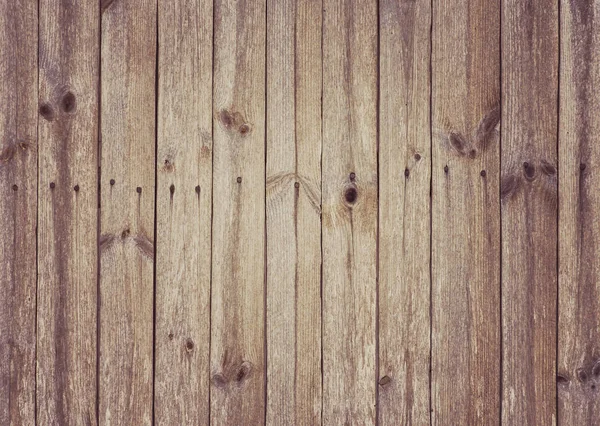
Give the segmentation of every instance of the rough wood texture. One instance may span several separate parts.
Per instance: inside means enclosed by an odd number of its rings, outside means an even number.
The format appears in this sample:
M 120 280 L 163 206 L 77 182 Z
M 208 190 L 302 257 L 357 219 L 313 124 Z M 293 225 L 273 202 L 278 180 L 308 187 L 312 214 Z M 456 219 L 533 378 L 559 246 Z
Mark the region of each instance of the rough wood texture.
M 322 161 L 323 215 L 322 233 L 323 237 L 323 420 L 324 424 L 371 424 L 375 422 L 377 374 L 376 367 L 377 218 L 378 198 L 377 136 L 377 3 L 373 0 L 325 0 L 323 31 L 323 157 Z
M 28 0 L 0 2 L 0 105 L 4 105 L 0 113 L 0 301 L 0 425 L 26 425 L 35 423 L 36 291 L 37 159 L 37 61 L 38 33 L 37 1 Z
M 320 219 L 321 183 L 321 27 L 322 1 L 300 0 L 269 0 L 267 7 L 267 183 L 266 201 L 267 245 L 267 345 L 268 361 L 267 412 L 266 423 L 270 425 L 315 425 L 321 422 L 321 307 L 320 298 L 321 224 Z
M 157 191 L 156 310 L 155 422 L 159 425 L 182 424 L 208 424 L 209 412 L 210 299 L 211 258 L 212 154 L 212 2 L 205 0 L 158 1 L 159 56 L 158 61 L 158 92 Z
M 502 0 L 502 113 L 501 195 L 502 218 L 502 311 L 503 341 L 502 424 L 549 425 L 556 423 L 556 373 L 557 223 L 557 104 L 558 64 L 558 2 L 537 3 L 514 0 Z
M 430 318 L 430 199 L 431 155 L 430 142 L 430 47 L 431 1 L 401 2 L 394 0 L 382 0 L 380 4 L 380 64 L 379 151 L 380 155 L 379 224 L 379 425 L 429 425 L 430 413 L 429 404 Z
M 265 297 L 265 90 L 266 0 L 215 0 L 215 16 L 213 108 L 213 127 L 215 146 L 213 158 L 213 244 L 211 318 L 211 424 L 261 424 L 265 417 Z
M 98 135 L 99 1 L 81 1 L 49 0 L 39 2 L 39 192 L 38 221 L 37 400 L 37 425 L 96 424 L 97 299 L 98 257 L 97 233 L 98 229 Z
M 102 11 L 101 94 L 101 209 L 100 244 L 99 365 L 99 423 L 105 425 L 152 424 L 154 250 L 155 114 L 156 0 L 142 0 L 133 4 L 126 1 L 116 1 Z
M 600 244 L 600 198 L 598 191 L 600 180 L 597 169 L 600 159 L 599 133 L 600 123 L 597 114 L 600 104 L 600 50 L 600 2 L 596 1 L 561 1 L 561 35 L 559 153 L 559 257 L 560 261 L 559 280 L 558 403 L 558 420 L 560 425 L 584 425 L 597 423 L 600 410 L 598 392 L 600 388 L 600 304 L 599 295 L 600 265 L 598 261 Z
M 434 1 L 432 64 L 432 187 L 432 423 L 437 425 L 456 424 L 492 424 L 500 418 L 500 232 L 499 175 L 500 138 L 497 129 L 500 119 L 500 1 L 462 0 L 450 3 Z

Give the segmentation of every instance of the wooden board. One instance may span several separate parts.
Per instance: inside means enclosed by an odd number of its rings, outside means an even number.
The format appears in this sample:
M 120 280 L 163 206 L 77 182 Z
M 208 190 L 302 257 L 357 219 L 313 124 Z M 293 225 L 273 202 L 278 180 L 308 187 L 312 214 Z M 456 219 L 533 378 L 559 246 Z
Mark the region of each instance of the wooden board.
M 502 0 L 502 149 L 501 158 L 502 258 L 502 315 L 503 335 L 502 424 L 539 425 L 556 423 L 556 385 L 557 215 L 557 99 L 558 73 L 558 1 L 541 4 L 510 0 Z
M 379 119 L 379 173 L 379 384 L 378 417 L 380 425 L 429 425 L 430 418 L 429 395 L 430 388 L 428 371 L 430 366 L 430 190 L 431 168 L 430 109 L 430 43 L 431 1 L 403 2 L 384 0 L 380 2 Z
M 434 1 L 432 64 L 432 292 L 432 423 L 437 425 L 456 424 L 492 424 L 498 421 L 500 414 L 500 208 L 499 204 L 500 140 L 497 129 L 500 119 L 500 0 L 461 0 L 456 2 Z
M 48 0 L 39 2 L 39 163 L 37 337 L 37 425 L 74 424 L 96 424 L 96 402 L 98 231 L 98 107 L 100 14 L 98 1 L 79 1 Z
M 101 95 L 101 190 L 99 327 L 99 424 L 152 424 L 153 349 L 154 238 L 155 130 L 156 0 L 145 0 L 134 3 L 120 1 L 104 4 L 102 10 Z
M 323 157 L 322 161 L 323 215 L 322 219 L 323 269 L 323 423 L 327 425 L 340 423 L 371 424 L 376 421 L 376 335 L 378 178 L 377 155 L 377 3 L 373 0 L 324 0 L 323 40 Z
M 600 24 L 597 19 L 600 14 L 600 1 L 571 2 L 561 1 L 560 99 L 559 148 L 559 294 L 558 375 L 558 422 L 562 425 L 576 425 L 593 424 L 597 421 L 600 405 L 597 396 L 600 386 L 600 289 L 598 285 L 600 277 L 599 249 L 600 239 L 600 198 L 597 190 L 600 180 L 597 170 L 600 159 L 599 133 L 600 123 L 596 113 L 600 106 L 598 91 L 600 87 Z
M 213 161 L 213 219 L 211 325 L 211 424 L 259 424 L 265 421 L 265 384 L 266 372 L 265 355 L 265 118 L 266 0 L 214 0 L 214 54 L 213 117 L 214 146 Z
M 37 209 L 37 78 L 38 18 L 36 1 L 23 0 L 0 3 L 0 102 L 4 107 L 0 112 L 0 230 L 0 338 L 0 425 L 35 424 L 36 294 L 36 241 Z
M 296 0 L 270 0 L 267 6 L 267 161 L 266 165 L 267 287 L 267 340 L 268 366 L 266 423 L 270 425 L 317 425 L 321 419 L 321 305 L 320 300 L 321 224 L 320 220 L 321 182 L 321 27 L 322 1 Z
M 157 179 L 156 318 L 155 424 L 208 424 L 209 414 L 210 296 L 211 258 L 212 148 L 212 0 L 159 0 L 158 5 L 158 104 Z

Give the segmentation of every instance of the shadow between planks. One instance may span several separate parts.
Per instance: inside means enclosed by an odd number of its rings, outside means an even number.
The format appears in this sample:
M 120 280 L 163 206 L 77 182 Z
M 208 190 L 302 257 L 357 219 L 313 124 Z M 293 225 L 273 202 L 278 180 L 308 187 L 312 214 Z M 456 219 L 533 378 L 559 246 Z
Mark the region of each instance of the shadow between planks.
M 599 196 L 598 141 L 600 0 L 521 2 L 517 0 L 192 0 L 19 0 L 0 3 L 0 168 L 0 425 L 268 424 L 273 425 L 355 424 L 422 425 L 432 424 L 594 425 L 600 411 Z

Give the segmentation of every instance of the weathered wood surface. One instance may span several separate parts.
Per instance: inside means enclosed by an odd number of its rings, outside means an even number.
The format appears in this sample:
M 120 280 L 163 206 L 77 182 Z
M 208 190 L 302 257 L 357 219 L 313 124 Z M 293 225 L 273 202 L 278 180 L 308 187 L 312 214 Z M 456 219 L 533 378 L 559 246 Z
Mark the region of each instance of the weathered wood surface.
M 24 0 L 17 2 L 0 2 L 0 103 L 3 107 L 0 113 L 0 425 L 31 424 L 35 423 L 36 305 L 37 162 L 38 158 L 37 133 L 37 121 L 38 65 L 37 61 L 38 39 L 37 1 Z
M 270 0 L 267 5 L 267 159 L 266 168 L 267 282 L 267 404 L 266 423 L 270 425 L 312 425 L 321 423 L 321 302 L 320 298 L 321 272 L 319 267 L 321 260 L 321 95 L 322 91 L 321 30 L 322 1 L 298 0 Z
M 428 425 L 430 418 L 429 397 L 430 385 L 428 372 L 430 363 L 430 189 L 431 169 L 430 130 L 430 45 L 431 1 L 402 2 L 385 0 L 380 2 L 379 117 L 379 332 L 379 386 L 378 417 L 380 425 L 397 425 L 401 424 Z
M 462 0 L 455 2 L 434 1 L 432 61 L 432 379 L 432 423 L 437 425 L 456 424 L 493 424 L 500 416 L 500 210 L 499 202 L 500 142 L 498 130 L 500 119 L 500 0 Z
M 153 399 L 153 331 L 154 249 L 155 118 L 156 0 L 145 0 L 134 3 L 119 1 L 104 6 L 101 11 L 101 159 L 100 163 L 101 175 L 99 318 L 99 424 L 151 424 Z
M 557 275 L 557 165 L 558 35 L 558 2 L 535 4 L 514 0 L 502 0 L 502 113 L 501 132 L 502 142 L 501 161 L 502 289 L 502 424 L 536 425 L 556 423 Z
M 98 1 L 87 0 L 78 2 L 50 0 L 39 2 L 39 107 L 38 146 L 39 150 L 38 203 L 37 362 L 37 425 L 95 424 L 97 420 L 97 345 L 98 255 L 98 155 L 100 6 Z

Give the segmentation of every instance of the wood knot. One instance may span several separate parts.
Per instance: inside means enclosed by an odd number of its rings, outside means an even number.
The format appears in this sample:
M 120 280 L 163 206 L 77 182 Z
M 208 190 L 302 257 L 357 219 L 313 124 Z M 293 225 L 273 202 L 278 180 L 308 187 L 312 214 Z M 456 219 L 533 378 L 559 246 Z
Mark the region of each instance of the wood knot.
M 586 383 L 589 379 L 588 373 L 582 368 L 578 368 L 576 371 L 576 375 L 580 383 Z
M 121 234 L 121 238 L 123 239 L 127 238 L 130 234 L 130 229 L 127 229 L 123 230 Z
M 352 182 L 354 182 L 356 178 L 356 174 L 353 172 L 352 171 L 349 175 L 349 180 Z
M 12 190 L 15 191 L 19 190 L 18 189 L 18 186 L 15 184 L 12 185 Z
M 16 148 L 15 144 L 11 143 L 9 143 L 0 153 L 0 162 L 9 162 L 14 156 L 16 152 Z
M 559 374 L 558 374 L 556 378 L 557 383 L 559 386 L 563 386 L 568 385 L 570 381 L 565 375 Z
M 190 338 L 189 337 L 186 341 L 185 346 L 187 352 L 190 353 L 193 351 L 194 347 L 194 343 L 192 339 Z
M 80 188 L 79 185 L 75 185 L 73 189 L 74 189 L 75 192 L 79 192 Z
M 76 108 L 76 98 L 74 94 L 70 91 L 67 91 L 63 96 L 60 103 L 60 108 L 61 106 L 62 111 L 69 114 L 75 112 Z
M 529 181 L 530 181 L 534 180 L 535 176 L 535 167 L 534 165 L 524 161 L 523 166 L 525 178 Z
M 110 183 L 111 186 L 114 186 L 115 185 L 115 181 L 114 179 L 110 179 L 109 183 Z
M 249 361 L 244 361 L 240 366 L 235 375 L 235 381 L 239 384 L 243 383 L 246 379 L 247 380 L 252 370 L 252 365 Z
M 508 175 L 501 178 L 500 190 L 500 194 L 501 200 L 506 200 L 511 198 L 516 193 L 520 186 L 521 180 L 517 177 L 513 175 Z
M 460 133 L 454 132 L 450 132 L 448 135 L 448 140 L 449 144 L 458 154 L 462 156 L 465 155 L 465 150 L 467 143 L 464 138 Z
M 195 192 L 199 195 L 201 192 L 201 188 L 198 184 L 195 188 Z
M 485 178 L 487 174 L 486 171 L 487 170 L 481 170 L 480 175 L 480 176 Z
M 171 184 L 169 188 L 169 189 L 171 196 L 174 194 L 175 190 L 175 185 L 173 184 Z
M 237 177 L 236 181 L 238 182 L 236 183 L 241 183 L 242 181 L 242 177 Z
M 392 380 L 389 376 L 385 375 L 379 381 L 379 385 L 384 386 L 388 385 Z
M 44 119 L 48 121 L 52 121 L 54 119 L 55 115 L 54 110 L 50 104 L 50 103 L 45 102 L 40 105 L 39 109 L 39 113 Z
M 410 174 L 410 170 L 407 168 L 405 168 L 404 175 L 407 179 L 408 178 Z
M 355 185 L 350 185 L 348 186 L 347 186 L 344 192 L 344 198 L 347 204 L 351 205 L 355 204 L 358 198 L 358 193 L 357 189 Z
M 444 169 L 444 173 L 447 174 L 448 174 L 449 169 L 448 165 L 445 165 L 443 171 Z
M 51 182 L 49 186 L 51 188 L 49 189 L 54 189 L 56 185 L 55 182 Z
M 552 176 L 556 174 L 556 169 L 553 165 L 548 162 L 542 159 L 540 167 L 542 172 L 542 173 L 548 176 Z
M 300 186 L 300 183 L 299 182 L 295 182 L 294 185 L 294 186 L 297 190 Z
M 171 332 L 168 334 L 168 338 L 171 342 L 174 338 L 174 336 L 173 332 Z
M 211 381 L 215 387 L 222 388 L 226 387 L 227 383 L 227 381 L 225 377 L 222 373 L 216 373 L 212 375 L 211 380 Z
M 136 190 L 137 193 L 140 194 L 142 193 L 142 189 L 141 187 L 137 187 Z
M 174 171 L 174 166 L 170 159 L 165 159 L 163 165 L 162 170 L 168 173 L 170 173 Z
M 586 164 L 585 163 L 581 163 L 579 168 L 582 173 L 586 168 Z
M 475 141 L 477 145 L 480 149 L 485 149 L 495 130 L 500 121 L 501 117 L 501 107 L 499 103 L 498 103 L 484 116 L 480 122 L 476 131 L 475 137 Z
M 414 159 L 417 161 L 419 161 L 421 159 L 421 155 L 419 153 L 415 153 L 414 155 Z
M 219 113 L 218 118 L 219 120 L 226 129 L 230 131 L 236 131 L 243 137 L 249 134 L 252 130 L 250 125 L 239 112 L 232 112 L 225 109 Z

